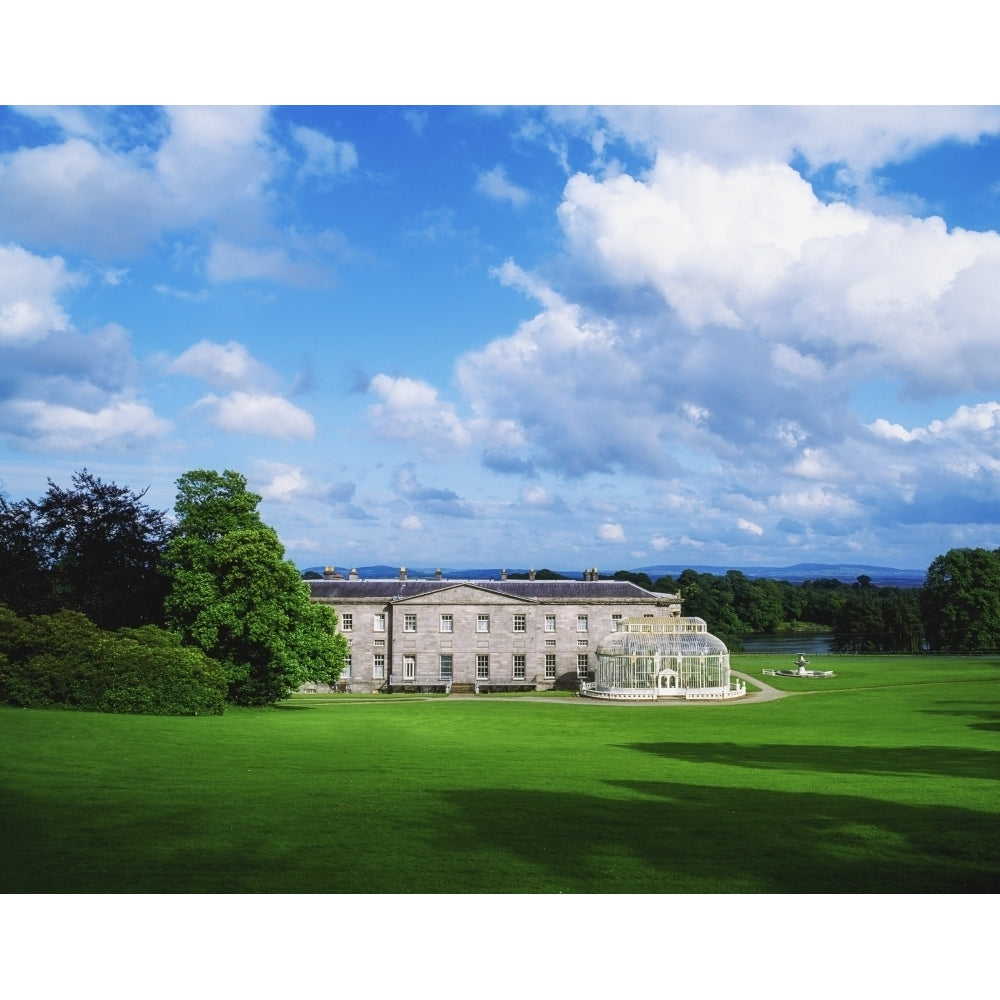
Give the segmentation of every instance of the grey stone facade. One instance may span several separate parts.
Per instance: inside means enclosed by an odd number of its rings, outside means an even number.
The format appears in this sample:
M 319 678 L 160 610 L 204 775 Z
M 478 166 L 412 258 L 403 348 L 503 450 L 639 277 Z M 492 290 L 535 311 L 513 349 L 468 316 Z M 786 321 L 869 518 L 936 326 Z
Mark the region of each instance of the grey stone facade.
M 507 688 L 548 689 L 573 686 L 594 670 L 597 642 L 615 629 L 618 619 L 640 616 L 662 617 L 680 615 L 679 595 L 649 592 L 629 582 L 596 580 L 596 572 L 581 581 L 501 580 L 407 580 L 402 570 L 399 580 L 327 579 L 309 581 L 313 600 L 332 605 L 340 618 L 338 627 L 350 645 L 350 670 L 342 678 L 342 686 L 356 692 L 443 689 L 474 691 Z

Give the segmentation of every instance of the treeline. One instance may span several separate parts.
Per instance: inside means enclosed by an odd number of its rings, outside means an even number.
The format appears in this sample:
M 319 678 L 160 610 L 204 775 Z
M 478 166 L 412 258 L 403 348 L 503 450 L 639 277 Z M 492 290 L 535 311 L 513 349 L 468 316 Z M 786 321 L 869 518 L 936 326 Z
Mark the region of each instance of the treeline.
M 336 682 L 348 651 L 332 608 L 314 604 L 274 530 L 261 521 L 257 508 L 261 497 L 247 490 L 245 477 L 235 472 L 191 471 L 180 478 L 173 518 L 144 504 L 144 493 L 104 482 L 85 470 L 74 474 L 72 488 L 64 489 L 51 482 L 44 498 L 13 503 L 0 496 L 0 700 L 27 707 L 58 704 L 101 711 L 173 714 L 212 713 L 225 702 L 249 706 L 273 705 L 307 681 Z
M 651 582 L 647 574 L 619 571 L 613 578 L 626 579 L 659 592 L 681 592 L 684 614 L 705 619 L 712 632 L 724 640 L 732 651 L 743 651 L 743 636 L 811 626 L 831 631 L 831 649 L 838 652 L 864 653 L 919 652 L 923 647 L 924 631 L 919 588 L 875 587 L 866 575 L 849 584 L 836 579 L 819 579 L 796 584 L 779 580 L 750 578 L 737 569 L 720 576 L 688 569 L 676 577 L 665 576 Z
M 652 591 L 682 594 L 683 614 L 703 618 L 712 632 L 722 638 L 733 651 L 742 651 L 744 636 L 812 626 L 830 630 L 832 651 L 845 653 L 1000 652 L 1000 549 L 958 548 L 936 558 L 929 567 L 924 585 L 918 588 L 876 586 L 864 574 L 851 584 L 835 579 L 816 579 L 798 584 L 770 579 L 751 579 L 737 569 L 720 576 L 688 569 L 676 577 L 664 576 L 652 581 L 647 574 L 621 570 L 606 579 L 626 580 Z

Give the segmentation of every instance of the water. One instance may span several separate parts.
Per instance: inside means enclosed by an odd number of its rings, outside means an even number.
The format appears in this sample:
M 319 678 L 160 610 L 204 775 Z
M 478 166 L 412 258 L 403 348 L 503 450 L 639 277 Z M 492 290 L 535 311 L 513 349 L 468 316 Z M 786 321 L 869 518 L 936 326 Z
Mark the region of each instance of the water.
M 797 632 L 794 633 L 758 634 L 744 636 L 743 643 L 747 653 L 787 654 L 793 659 L 799 655 L 822 655 L 830 653 L 830 644 L 833 638 L 832 632 Z

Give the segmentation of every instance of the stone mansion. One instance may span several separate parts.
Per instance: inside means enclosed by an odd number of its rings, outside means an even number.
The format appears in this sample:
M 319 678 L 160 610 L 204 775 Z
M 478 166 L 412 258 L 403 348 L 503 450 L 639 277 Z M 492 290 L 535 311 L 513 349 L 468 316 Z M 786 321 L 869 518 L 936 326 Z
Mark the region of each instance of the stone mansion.
M 439 571 L 434 579 L 409 579 L 404 568 L 395 579 L 361 579 L 353 569 L 346 579 L 328 567 L 323 580 L 308 580 L 313 600 L 333 606 L 339 617 L 339 628 L 349 643 L 349 655 L 340 686 L 358 692 L 442 689 L 462 691 L 575 687 L 594 673 L 597 644 L 626 618 L 680 616 L 680 596 L 648 591 L 630 582 L 599 580 L 597 570 L 587 570 L 582 580 L 535 580 L 533 571 L 527 580 L 476 580 L 443 579 Z

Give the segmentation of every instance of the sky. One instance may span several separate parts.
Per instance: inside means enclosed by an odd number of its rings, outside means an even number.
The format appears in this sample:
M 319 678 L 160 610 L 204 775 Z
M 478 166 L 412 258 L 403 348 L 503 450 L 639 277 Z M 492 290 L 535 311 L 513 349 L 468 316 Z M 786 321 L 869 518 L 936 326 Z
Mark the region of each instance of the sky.
M 0 113 L 0 491 L 10 500 L 44 495 L 48 478 L 65 487 L 80 468 L 141 492 L 152 507 L 171 509 L 179 476 L 192 469 L 239 470 L 262 499 L 260 510 L 299 567 L 384 565 L 618 570 L 655 565 L 774 566 L 821 561 L 922 568 L 951 547 L 1000 545 L 1000 108 L 969 105 L 378 105 L 7 106 Z

